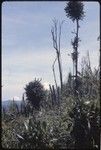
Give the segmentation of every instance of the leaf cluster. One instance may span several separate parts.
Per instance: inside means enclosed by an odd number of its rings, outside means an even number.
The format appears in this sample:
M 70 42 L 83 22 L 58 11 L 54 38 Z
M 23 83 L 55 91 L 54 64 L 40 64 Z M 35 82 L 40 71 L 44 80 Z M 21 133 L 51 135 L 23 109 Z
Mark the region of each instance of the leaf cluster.
M 68 2 L 65 8 L 66 16 L 70 18 L 73 22 L 76 20 L 83 20 L 84 16 L 84 12 L 83 8 L 84 6 L 82 2 L 76 1 L 75 2 L 71 1 L 69 2 Z
M 29 103 L 31 103 L 31 104 L 34 108 L 39 109 L 40 107 L 40 102 L 44 100 L 45 96 L 45 90 L 43 86 L 40 81 L 41 80 L 36 80 L 36 79 L 33 81 L 28 83 L 25 88 L 26 96 Z

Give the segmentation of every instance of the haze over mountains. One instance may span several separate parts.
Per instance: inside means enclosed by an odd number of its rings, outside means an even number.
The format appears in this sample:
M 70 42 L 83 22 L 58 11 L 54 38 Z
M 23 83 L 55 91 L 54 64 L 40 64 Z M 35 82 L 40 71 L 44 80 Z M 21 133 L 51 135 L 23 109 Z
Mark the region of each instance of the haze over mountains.
M 13 100 L 4 100 L 6 101 L 2 101 L 2 108 L 4 108 L 8 110 L 9 107 L 13 101 L 11 101 Z M 14 101 L 18 106 L 20 108 L 22 101 L 16 100 L 14 100 Z

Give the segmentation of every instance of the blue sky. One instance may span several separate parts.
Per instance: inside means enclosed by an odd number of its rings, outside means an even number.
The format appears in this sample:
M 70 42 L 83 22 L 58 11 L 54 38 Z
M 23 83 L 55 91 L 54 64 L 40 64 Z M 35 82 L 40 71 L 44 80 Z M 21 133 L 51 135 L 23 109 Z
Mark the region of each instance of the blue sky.
M 53 73 L 51 67 L 56 55 L 55 51 L 52 45 L 51 27 L 53 24 L 52 19 L 56 18 L 60 22 L 63 20 L 65 20 L 62 27 L 61 48 L 62 57 L 63 77 L 64 82 L 67 77 L 69 71 L 72 71 L 72 60 L 70 56 L 67 55 L 72 52 L 71 39 L 75 36 L 71 33 L 75 28 L 75 24 L 71 20 L 67 18 L 64 10 L 66 3 L 65 1 L 57 2 L 51 2 L 3 2 L 2 7 L 2 82 L 3 86 L 2 91 L 2 99 L 5 100 L 13 98 L 15 96 L 21 98 L 25 85 L 36 77 L 38 78 L 42 78 L 42 82 L 46 87 L 50 84 L 54 84 Z M 99 11 L 100 7 L 98 2 L 84 2 L 85 17 L 83 21 L 80 21 L 80 29 L 79 33 L 81 40 L 79 51 L 80 52 L 79 59 L 79 65 L 81 62 L 81 58 L 86 55 L 88 49 L 89 51 L 91 60 L 92 68 L 97 67 L 99 59 L 99 42 L 96 40 L 99 35 L 99 25 L 100 27 L 99 18 Z M 56 63 L 57 82 L 59 81 L 58 68 Z M 80 70 L 80 64 L 79 67 Z

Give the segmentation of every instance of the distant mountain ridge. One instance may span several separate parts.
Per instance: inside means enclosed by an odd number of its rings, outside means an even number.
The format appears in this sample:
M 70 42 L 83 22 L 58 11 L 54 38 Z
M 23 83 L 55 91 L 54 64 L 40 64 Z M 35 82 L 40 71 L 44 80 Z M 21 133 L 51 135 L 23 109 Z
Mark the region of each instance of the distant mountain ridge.
M 6 101 L 2 101 L 2 108 L 8 109 L 11 104 L 13 101 L 11 100 L 4 100 Z M 20 108 L 22 101 L 21 99 L 21 101 L 15 100 L 14 101 L 18 106 Z

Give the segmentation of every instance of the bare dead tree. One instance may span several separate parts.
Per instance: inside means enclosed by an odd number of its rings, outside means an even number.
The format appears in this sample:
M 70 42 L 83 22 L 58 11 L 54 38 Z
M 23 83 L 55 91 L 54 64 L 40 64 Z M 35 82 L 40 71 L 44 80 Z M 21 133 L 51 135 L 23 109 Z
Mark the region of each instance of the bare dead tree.
M 54 98 L 53 89 L 51 85 L 49 84 L 50 91 L 51 97 L 52 106 L 54 106 Z
M 56 78 L 55 69 L 55 65 L 57 58 L 57 56 L 54 61 L 52 66 L 54 79 L 55 84 L 56 88 L 56 96 L 57 94 L 56 98 L 59 106 L 60 97 L 59 90 L 59 86 L 58 88 Z
M 56 57 L 53 63 L 52 67 L 54 79 L 55 85 L 57 90 L 57 84 L 55 71 L 55 63 L 57 59 L 57 57 Z
M 55 18 L 53 21 L 54 25 L 52 26 L 51 31 L 53 42 L 53 46 L 56 51 L 58 63 L 59 69 L 60 78 L 61 92 L 63 88 L 63 83 L 62 72 L 62 68 L 61 57 L 61 52 L 60 51 L 61 47 L 60 49 L 61 44 L 60 46 L 61 42 L 61 30 L 63 22 L 63 20 L 59 25 L 59 33 L 57 30 L 58 22 Z

